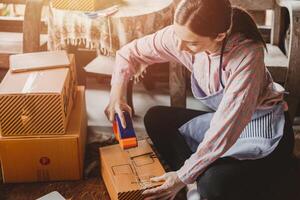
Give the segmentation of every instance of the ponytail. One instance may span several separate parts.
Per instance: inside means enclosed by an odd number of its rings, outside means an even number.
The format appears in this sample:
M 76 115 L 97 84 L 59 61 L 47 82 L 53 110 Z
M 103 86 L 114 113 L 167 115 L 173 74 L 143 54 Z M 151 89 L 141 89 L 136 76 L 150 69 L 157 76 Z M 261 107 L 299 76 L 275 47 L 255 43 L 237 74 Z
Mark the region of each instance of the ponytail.
M 254 20 L 249 13 L 245 10 L 241 8 L 236 7 L 232 7 L 232 19 L 231 34 L 238 33 L 242 33 L 248 39 L 250 39 L 256 42 L 263 44 L 263 45 L 267 50 L 266 44 L 260 32 L 259 31 L 257 26 Z

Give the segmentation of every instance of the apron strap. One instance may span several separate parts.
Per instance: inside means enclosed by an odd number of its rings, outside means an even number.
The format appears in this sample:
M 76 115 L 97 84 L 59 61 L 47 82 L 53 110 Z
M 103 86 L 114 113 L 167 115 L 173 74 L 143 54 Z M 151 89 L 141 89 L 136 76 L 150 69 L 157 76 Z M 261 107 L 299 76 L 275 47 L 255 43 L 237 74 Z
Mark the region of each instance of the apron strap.
M 225 86 L 222 79 L 222 71 L 223 57 L 224 51 L 227 41 L 227 33 L 223 41 L 222 45 L 220 58 L 219 69 L 219 78 L 221 85 L 224 90 Z

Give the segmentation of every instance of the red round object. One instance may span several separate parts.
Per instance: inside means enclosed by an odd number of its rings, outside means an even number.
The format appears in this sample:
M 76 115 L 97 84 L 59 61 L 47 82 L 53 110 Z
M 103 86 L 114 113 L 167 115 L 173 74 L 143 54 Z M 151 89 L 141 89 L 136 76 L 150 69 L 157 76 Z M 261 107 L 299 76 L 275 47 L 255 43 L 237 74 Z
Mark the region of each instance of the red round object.
M 40 160 L 40 164 L 42 165 L 46 165 L 50 164 L 50 159 L 47 157 L 41 157 Z

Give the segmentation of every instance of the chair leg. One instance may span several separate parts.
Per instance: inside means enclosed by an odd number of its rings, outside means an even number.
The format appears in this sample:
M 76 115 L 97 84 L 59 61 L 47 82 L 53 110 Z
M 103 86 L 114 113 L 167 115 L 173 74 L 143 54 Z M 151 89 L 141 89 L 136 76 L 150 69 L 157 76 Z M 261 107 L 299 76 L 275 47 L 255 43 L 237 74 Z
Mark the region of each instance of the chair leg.
M 129 106 L 131 107 L 132 111 L 132 115 L 134 115 L 135 111 L 134 113 L 133 100 L 132 96 L 133 94 L 133 80 L 130 80 L 127 85 L 127 92 L 126 96 L 127 94 L 126 98 L 128 99 L 126 99 Z
M 6 74 L 8 70 L 6 69 L 1 69 L 0 67 L 0 83 Z

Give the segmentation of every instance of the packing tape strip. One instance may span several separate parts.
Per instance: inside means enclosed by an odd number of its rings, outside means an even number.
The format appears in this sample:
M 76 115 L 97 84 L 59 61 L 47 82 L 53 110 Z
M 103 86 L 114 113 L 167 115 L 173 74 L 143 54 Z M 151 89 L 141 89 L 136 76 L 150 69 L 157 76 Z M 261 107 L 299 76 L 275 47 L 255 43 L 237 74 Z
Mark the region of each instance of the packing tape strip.
M 22 93 L 27 93 L 31 92 L 31 91 L 33 88 L 34 83 L 39 74 L 39 72 L 34 72 L 30 74 L 26 81 L 22 90 Z

